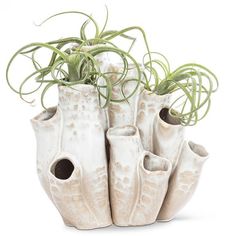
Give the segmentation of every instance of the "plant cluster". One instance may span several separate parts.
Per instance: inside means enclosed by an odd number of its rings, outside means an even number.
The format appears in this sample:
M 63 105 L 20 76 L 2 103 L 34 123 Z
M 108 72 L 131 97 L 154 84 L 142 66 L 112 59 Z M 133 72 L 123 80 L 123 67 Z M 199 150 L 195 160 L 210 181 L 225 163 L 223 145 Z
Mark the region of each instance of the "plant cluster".
M 136 93 L 140 86 L 144 89 L 159 95 L 164 95 L 170 93 L 174 93 L 174 100 L 169 110 L 171 115 L 180 118 L 182 125 L 193 125 L 203 118 L 209 112 L 211 94 L 217 90 L 218 85 L 218 81 L 216 77 L 210 70 L 203 66 L 198 64 L 186 64 L 181 66 L 172 72 L 169 63 L 165 56 L 159 53 L 150 51 L 145 32 L 141 27 L 137 26 L 128 27 L 121 30 L 106 30 L 109 16 L 107 8 L 106 11 L 106 21 L 101 29 L 93 17 L 83 12 L 75 11 L 62 12 L 51 16 L 42 22 L 41 25 L 58 16 L 68 14 L 78 14 L 86 18 L 85 22 L 81 25 L 79 37 L 70 37 L 51 41 L 44 43 L 31 43 L 21 48 L 13 55 L 8 64 L 6 71 L 6 75 L 7 83 L 13 91 L 19 94 L 20 98 L 29 103 L 34 102 L 26 98 L 31 95 L 40 90 L 41 92 L 41 104 L 46 109 L 44 102 L 44 98 L 46 93 L 52 86 L 57 85 L 65 86 L 73 88 L 73 85 L 80 84 L 88 84 L 93 85 L 97 89 L 102 108 L 108 106 L 110 102 L 122 102 L 126 101 Z M 9 72 L 13 62 L 18 56 L 23 56 L 29 59 L 33 67 L 33 71 L 25 78 L 20 83 L 19 87 L 15 88 L 10 80 Z M 116 54 L 121 62 L 121 71 L 116 71 L 102 70 L 99 62 L 97 59 L 100 55 L 111 53 Z M 143 58 L 143 62 L 140 64 L 132 54 L 132 49 L 136 39 L 130 35 L 132 31 L 138 31 L 141 35 L 146 49 L 146 53 Z M 38 52 L 43 49 L 47 49 L 50 53 L 50 57 L 46 66 L 42 66 L 37 58 Z M 113 40 L 120 37 L 131 42 L 128 50 L 123 49 Z M 125 86 L 130 80 L 135 84 L 133 91 L 127 95 L 125 92 Z M 120 99 L 113 99 L 112 92 L 115 87 L 119 87 L 122 95 Z M 86 29 L 89 24 L 93 24 L 95 31 L 94 36 L 89 38 Z M 26 91 L 26 84 L 33 79 L 37 83 L 37 87 Z M 135 78 L 127 78 L 128 70 L 136 70 L 137 74 Z M 116 75 L 116 80 L 111 80 L 112 75 Z

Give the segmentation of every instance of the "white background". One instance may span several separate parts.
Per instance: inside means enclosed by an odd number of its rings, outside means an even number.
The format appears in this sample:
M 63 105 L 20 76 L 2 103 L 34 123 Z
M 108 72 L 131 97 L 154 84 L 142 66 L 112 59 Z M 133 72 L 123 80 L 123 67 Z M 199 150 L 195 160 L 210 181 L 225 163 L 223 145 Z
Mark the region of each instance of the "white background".
M 236 127 L 235 117 L 236 85 L 236 33 L 236 10 L 235 1 L 225 0 L 220 1 L 216 0 L 182 0 L 174 1 L 147 0 L 143 1 L 121 0 L 38 0 L 9 0 L 0 2 L 0 134 L 0 235 L 66 235 L 111 235 L 127 234 L 144 235 L 207 235 L 236 235 L 235 225 L 236 199 L 235 185 L 236 175 L 236 143 L 235 139 Z M 132 25 L 141 25 L 146 31 L 152 50 L 164 53 L 169 59 L 173 69 L 186 62 L 198 62 L 204 64 L 217 74 L 220 82 L 220 90 L 213 96 L 211 110 L 207 118 L 194 127 L 186 129 L 188 137 L 198 143 L 204 144 L 211 155 L 210 159 L 206 162 L 198 189 L 190 203 L 179 213 L 175 220 L 169 223 L 157 223 L 149 226 L 133 228 L 121 228 L 113 226 L 108 228 L 89 231 L 78 231 L 72 228 L 65 227 L 57 211 L 47 198 L 40 185 L 36 173 L 36 154 L 35 137 L 29 119 L 36 115 L 41 109 L 40 104 L 34 108 L 22 102 L 7 86 L 5 80 L 5 70 L 7 62 L 14 51 L 23 45 L 35 41 L 45 41 L 61 37 L 76 35 L 79 30 L 80 21 L 75 18 L 64 23 L 58 19 L 46 26 L 39 28 L 34 26 L 33 22 L 38 22 L 48 16 L 59 11 L 70 10 L 81 10 L 92 14 L 101 24 L 104 19 L 104 3 L 108 5 L 110 12 L 110 20 L 109 27 L 117 29 Z M 23 66 L 16 69 L 15 74 L 24 70 Z

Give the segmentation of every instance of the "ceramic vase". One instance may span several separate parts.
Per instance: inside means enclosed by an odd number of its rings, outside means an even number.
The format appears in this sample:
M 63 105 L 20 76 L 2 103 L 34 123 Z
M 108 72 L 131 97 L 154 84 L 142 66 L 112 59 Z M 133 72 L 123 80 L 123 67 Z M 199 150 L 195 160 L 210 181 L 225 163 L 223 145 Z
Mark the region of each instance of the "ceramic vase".
M 168 185 L 168 181 L 171 171 L 171 164 L 167 159 L 159 157 L 143 149 L 137 127 L 133 126 L 125 126 L 121 127 L 115 127 L 108 130 L 107 135 L 110 145 L 109 181 L 110 197 L 112 213 L 113 223 L 120 226 L 130 226 L 150 224 L 155 222 L 166 193 Z
M 154 120 L 155 116 L 159 113 L 162 108 L 168 106 L 170 101 L 170 94 L 164 95 L 158 95 L 149 91 L 142 89 L 142 92 L 140 93 L 137 108 L 137 113 L 136 126 L 137 126 L 139 130 L 142 143 L 145 150 L 152 152 L 154 151 L 153 136 L 153 130 Z
M 95 44 L 97 45 L 83 46 L 79 49 L 83 52 L 88 52 L 92 50 L 93 52 L 94 59 L 96 60 L 97 64 L 99 67 L 100 72 L 107 74 L 109 74 L 112 72 L 111 69 L 112 68 L 114 63 L 110 56 L 108 52 L 96 53 L 93 51 L 100 48 L 100 47 L 104 47 L 104 44 Z M 104 114 L 103 120 L 103 124 L 106 131 L 109 127 L 109 121 L 108 112 L 108 108 L 106 107 L 107 108 L 103 108 L 103 116 Z M 98 77 L 97 84 L 102 87 L 99 88 L 99 89 L 102 94 L 106 94 L 106 89 L 105 87 L 103 88 L 102 86 L 106 86 L 106 83 L 102 77 L 100 77 L 99 79 Z M 99 97 L 101 107 L 106 102 L 104 97 L 102 96 Z M 79 47 L 79 45 L 76 46 Z
M 183 146 L 177 166 L 170 180 L 168 190 L 163 204 L 160 212 L 158 216 L 158 220 L 167 221 L 173 219 L 178 212 L 184 207 L 191 198 L 196 189 L 204 162 L 208 158 L 208 154 L 204 147 L 200 145 L 190 142 L 185 141 Z
M 54 157 L 58 151 L 59 141 L 58 137 L 60 136 L 60 120 L 62 119 L 62 115 L 61 110 L 56 107 L 52 107 L 44 111 L 32 119 L 31 118 L 31 123 L 34 130 L 36 136 L 37 156 L 37 171 L 39 178 L 40 182 L 46 193 L 52 201 L 52 198 L 50 188 L 50 184 L 48 178 L 48 173 L 49 167 Z
M 137 109 L 137 105 L 139 94 L 140 89 L 138 88 L 134 95 L 125 101 L 117 103 L 117 102 L 110 103 L 108 107 L 109 127 L 121 126 L 128 125 L 133 125 L 135 124 Z M 133 81 L 130 80 L 135 79 L 136 79 L 138 74 L 137 75 L 137 71 L 132 64 L 129 64 L 129 69 L 125 78 L 123 82 L 117 85 L 112 88 L 112 99 L 118 100 L 123 99 L 124 99 L 124 97 L 122 93 L 122 83 L 124 84 L 123 91 L 126 97 L 133 93 L 137 86 L 137 82 L 133 80 Z M 120 73 L 122 73 L 123 68 L 121 64 L 116 64 L 110 66 L 108 70 L 112 72 L 110 79 L 113 84 L 115 84 L 118 80 L 120 76 Z
M 104 128 L 104 111 L 99 107 L 98 100 L 98 94 L 94 87 L 90 85 L 76 85 L 71 88 L 63 86 L 59 86 L 59 104 L 57 108 L 49 109 L 49 113 L 45 111 L 38 116 L 31 120 L 35 131 L 37 143 L 37 154 L 38 172 L 42 185 L 59 211 L 65 223 L 70 226 L 74 226 L 79 229 L 89 229 L 108 226 L 112 223 L 110 212 L 108 189 L 107 159 L 106 157 Z
M 164 108 L 155 116 L 153 130 L 154 128 L 153 141 L 153 146 L 154 154 L 158 155 L 159 156 L 164 157 L 170 161 L 172 165 L 172 173 L 173 173 L 175 169 L 178 162 L 178 158 L 179 158 L 184 140 L 184 128 L 181 124 L 179 120 L 179 119 L 174 117 L 169 114 L 169 110 L 168 108 Z

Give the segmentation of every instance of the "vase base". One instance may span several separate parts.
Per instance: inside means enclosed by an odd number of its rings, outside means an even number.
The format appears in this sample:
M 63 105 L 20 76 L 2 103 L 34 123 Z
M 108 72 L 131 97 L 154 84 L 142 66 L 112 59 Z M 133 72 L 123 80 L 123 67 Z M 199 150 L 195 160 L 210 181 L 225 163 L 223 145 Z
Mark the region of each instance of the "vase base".
M 70 227 L 72 227 L 78 230 L 91 230 L 95 229 L 104 228 L 108 227 L 112 225 L 112 223 L 103 224 L 96 226 L 91 226 L 87 227 L 77 226 L 72 224 L 68 221 L 64 219 L 63 219 L 65 226 Z
M 163 223 L 172 221 L 174 218 L 173 216 L 172 218 L 164 219 L 157 219 L 157 222 Z

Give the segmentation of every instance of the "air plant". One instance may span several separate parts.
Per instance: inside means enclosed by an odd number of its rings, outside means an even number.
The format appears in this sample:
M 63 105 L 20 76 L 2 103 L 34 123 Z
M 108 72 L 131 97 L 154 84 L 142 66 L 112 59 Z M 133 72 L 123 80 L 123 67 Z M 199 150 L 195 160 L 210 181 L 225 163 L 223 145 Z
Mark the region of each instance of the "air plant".
M 31 43 L 21 48 L 12 56 L 7 67 L 6 74 L 7 83 L 13 91 L 19 94 L 20 98 L 29 103 L 33 103 L 35 101 L 26 99 L 26 97 L 33 94 L 41 89 L 41 103 L 44 108 L 47 109 L 44 103 L 44 98 L 46 93 L 52 86 L 57 85 L 70 87 L 74 90 L 73 85 L 80 84 L 88 84 L 92 85 L 97 89 L 99 96 L 99 100 L 102 107 L 108 106 L 110 102 L 122 102 L 126 101 L 135 94 L 140 86 L 153 93 L 161 95 L 173 93 L 175 98 L 169 109 L 169 114 L 180 119 L 182 125 L 195 125 L 197 122 L 205 117 L 209 110 L 211 102 L 211 94 L 217 90 L 218 85 L 218 81 L 216 77 L 210 70 L 203 66 L 198 64 L 187 64 L 183 65 L 171 72 L 169 63 L 167 59 L 163 54 L 150 52 L 145 32 L 141 27 L 137 26 L 128 27 L 121 30 L 106 30 L 108 19 L 108 11 L 106 7 L 106 17 L 105 22 L 101 30 L 97 23 L 93 17 L 85 13 L 77 11 L 70 11 L 58 13 L 49 17 L 40 24 L 41 25 L 55 17 L 67 14 L 77 14 L 86 18 L 80 29 L 80 35 L 77 37 L 69 37 L 51 41 L 44 43 Z M 26 78 L 22 80 L 18 88 L 14 87 L 9 77 L 9 72 L 13 62 L 19 56 L 23 56 L 30 59 L 33 70 Z M 114 53 L 120 58 L 122 66 L 119 72 L 101 70 L 97 57 L 105 53 Z M 132 56 L 131 51 L 137 39 L 128 35 L 132 31 L 138 31 L 142 36 L 146 50 L 143 61 L 141 64 Z M 42 66 L 37 59 L 37 53 L 42 49 L 48 49 L 51 55 L 46 66 Z M 121 49 L 113 40 L 118 37 L 121 37 L 131 42 L 128 50 Z M 86 28 L 91 22 L 96 30 L 93 38 L 89 38 L 86 33 Z M 25 91 L 26 83 L 34 79 L 39 86 L 29 91 Z M 130 94 L 126 94 L 124 88 L 129 81 L 135 82 L 136 85 Z M 118 99 L 113 99 L 112 94 L 113 88 L 118 86 L 122 96 Z M 134 69 L 138 72 L 136 78 L 125 78 L 130 69 Z M 117 80 L 111 80 L 111 76 L 115 74 Z M 88 50 L 84 50 L 85 46 L 89 46 Z
M 7 82 L 11 89 L 19 95 L 21 99 L 32 104 L 35 100 L 27 100 L 26 97 L 33 94 L 43 87 L 41 94 L 41 104 L 46 109 L 44 102 L 45 93 L 53 86 L 58 85 L 70 87 L 77 84 L 89 84 L 95 86 L 99 94 L 100 103 L 103 97 L 105 101 L 101 106 L 105 107 L 111 102 L 118 102 L 127 101 L 137 90 L 141 82 L 141 69 L 139 64 L 130 52 L 136 39 L 127 35 L 128 32 L 135 30 L 141 32 L 149 55 L 149 49 L 144 31 L 139 27 L 130 27 L 120 30 L 106 30 L 108 19 L 108 9 L 104 25 L 101 30 L 93 17 L 83 12 L 75 11 L 62 12 L 51 16 L 38 25 L 40 26 L 51 19 L 61 15 L 70 14 L 78 14 L 87 18 L 80 28 L 80 37 L 70 37 L 51 41 L 44 43 L 31 43 L 21 48 L 13 55 L 8 64 L 6 71 L 6 76 Z M 23 56 L 30 59 L 33 69 L 32 73 L 22 80 L 18 88 L 14 87 L 10 79 L 9 72 L 13 62 L 19 56 Z M 96 57 L 105 53 L 114 53 L 119 57 L 122 63 L 122 70 L 118 72 L 106 71 L 102 71 Z M 137 70 L 137 77 L 131 80 L 137 82 L 134 90 L 129 94 L 125 94 L 124 89 L 124 85 L 128 82 L 125 79 L 128 71 L 132 69 Z M 42 49 L 48 49 L 51 54 L 47 66 L 42 66 L 37 59 L 37 53 Z M 123 50 L 111 41 L 118 37 L 122 37 L 131 42 L 129 50 Z M 95 34 L 93 38 L 88 38 L 86 34 L 86 28 L 90 22 L 93 24 L 95 29 Z M 116 86 L 120 86 L 122 97 L 116 100 L 112 98 L 112 89 Z M 33 79 L 38 83 L 38 86 L 30 91 L 25 91 L 26 84 Z M 117 77 L 116 81 L 111 81 L 110 76 L 115 73 Z M 86 46 L 92 46 L 87 50 L 82 50 Z
M 185 64 L 179 67 L 173 71 L 170 70 L 170 65 L 166 57 L 162 54 L 154 52 L 153 54 L 155 55 L 157 59 L 145 60 L 146 54 L 143 59 L 143 60 L 147 73 L 151 75 L 154 81 L 151 85 L 148 79 L 146 81 L 145 88 L 151 92 L 149 93 L 155 93 L 159 95 L 169 94 L 173 94 L 173 101 L 169 108 L 169 114 L 174 117 L 178 118 L 182 125 L 186 126 L 195 125 L 199 121 L 203 119 L 207 114 L 210 108 L 211 102 L 211 95 L 217 90 L 218 86 L 218 80 L 214 73 L 207 68 L 200 64 L 192 63 Z M 146 79 L 148 77 L 144 70 L 143 74 Z

